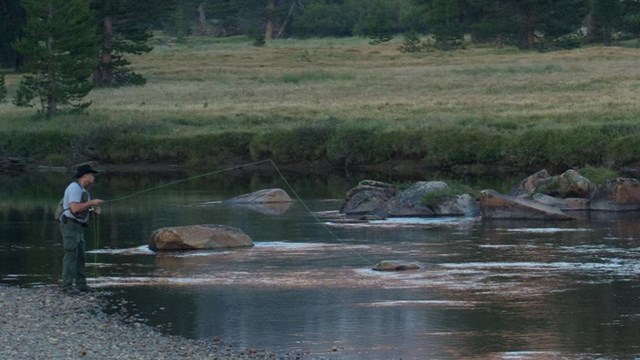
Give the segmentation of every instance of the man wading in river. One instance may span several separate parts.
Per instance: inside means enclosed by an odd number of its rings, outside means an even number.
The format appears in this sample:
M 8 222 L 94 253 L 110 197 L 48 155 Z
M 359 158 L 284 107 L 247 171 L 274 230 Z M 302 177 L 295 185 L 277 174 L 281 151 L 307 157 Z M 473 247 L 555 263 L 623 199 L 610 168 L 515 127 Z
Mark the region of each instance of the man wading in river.
M 100 214 L 101 210 L 99 206 L 104 200 L 90 198 L 87 188 L 94 183 L 97 172 L 89 165 L 80 165 L 75 175 L 76 180 L 66 188 L 63 200 L 63 212 L 59 220 L 64 252 L 62 278 L 62 290 L 68 293 L 75 294 L 89 291 L 86 281 L 85 270 L 85 250 L 84 227 L 87 227 L 91 213 Z M 75 288 L 72 286 L 75 279 Z

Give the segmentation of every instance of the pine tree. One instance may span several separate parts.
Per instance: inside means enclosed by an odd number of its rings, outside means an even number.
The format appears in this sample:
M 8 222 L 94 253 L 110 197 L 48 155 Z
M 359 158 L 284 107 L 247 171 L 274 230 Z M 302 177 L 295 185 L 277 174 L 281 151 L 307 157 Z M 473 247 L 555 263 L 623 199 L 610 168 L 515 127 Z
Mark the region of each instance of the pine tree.
M 173 6 L 181 3 L 168 0 L 151 0 L 147 1 L 131 0 L 91 0 L 91 6 L 94 12 L 98 26 L 98 35 L 100 46 L 99 65 L 94 69 L 93 79 L 96 86 L 108 86 L 141 85 L 145 83 L 145 79 L 130 68 L 131 63 L 125 58 L 125 54 L 142 54 L 153 50 L 147 41 L 152 37 L 151 24 L 162 15 L 173 11 Z
M 409 31 L 404 34 L 403 39 L 403 43 L 398 47 L 399 51 L 406 53 L 411 53 L 420 52 L 428 48 L 422 41 L 419 34 L 414 31 Z
M 20 64 L 20 59 L 11 44 L 17 40 L 26 21 L 26 17 L 23 9 L 20 5 L 19 0 L 0 0 L 0 67 L 10 67 L 17 68 Z
M 359 29 L 356 32 L 371 38 L 370 44 L 378 44 L 389 41 L 393 38 L 394 26 L 394 21 L 397 16 L 394 4 L 384 0 L 374 0 L 368 4 L 363 13 L 363 19 L 354 26 Z
M 462 45 L 463 29 L 460 19 L 461 15 L 459 4 L 457 1 L 445 0 L 433 0 L 428 8 L 427 21 L 436 39 L 436 46 L 443 50 L 449 50 L 457 48 Z
M 573 39 L 583 24 L 584 19 L 587 14 L 587 8 L 584 0 L 556 0 L 552 1 L 530 0 L 465 0 L 478 15 L 478 19 L 471 27 L 477 34 L 486 39 L 495 39 L 500 43 L 512 41 L 521 49 L 555 47 L 560 46 L 564 47 L 581 43 Z
M 614 29 L 617 27 L 620 29 L 624 13 L 623 1 L 619 0 L 591 0 L 590 2 L 592 14 L 595 25 L 601 32 L 603 45 L 607 46 L 611 46 Z
M 15 49 L 25 57 L 25 74 L 18 88 L 15 104 L 19 106 L 32 106 L 35 99 L 39 100 L 42 112 L 49 116 L 55 115 L 60 105 L 68 105 L 76 109 L 83 109 L 91 104 L 81 100 L 93 89 L 89 78 L 96 63 L 97 49 L 95 38 L 94 19 L 89 8 L 88 0 L 23 0 L 22 5 L 27 13 L 27 22 L 24 28 L 24 34 L 15 45 Z

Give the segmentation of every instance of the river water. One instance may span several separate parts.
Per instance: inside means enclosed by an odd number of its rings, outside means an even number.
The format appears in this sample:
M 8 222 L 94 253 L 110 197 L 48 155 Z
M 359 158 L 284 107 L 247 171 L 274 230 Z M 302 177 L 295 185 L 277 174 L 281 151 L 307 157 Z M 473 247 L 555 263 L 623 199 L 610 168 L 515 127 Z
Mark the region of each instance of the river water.
M 132 315 L 165 333 L 194 338 L 221 339 L 236 346 L 277 351 L 301 350 L 313 357 L 337 359 L 464 359 L 631 358 L 640 357 L 640 222 L 638 213 L 577 213 L 574 222 L 518 221 L 484 221 L 478 218 L 397 219 L 359 223 L 336 222 L 337 210 L 346 191 L 362 178 L 337 176 L 282 178 L 264 171 L 226 174 L 186 181 L 105 204 L 103 215 L 87 232 L 89 284 L 105 291 L 114 305 L 125 306 Z M 2 178 L 0 213 L 0 282 L 28 286 L 59 282 L 62 250 L 56 223 L 51 220 L 53 209 L 69 179 L 69 174 L 50 174 Z M 152 253 L 146 245 L 152 231 L 160 227 L 212 223 L 239 227 L 253 239 L 255 247 L 237 250 Z M 94 196 L 109 199 L 168 184 L 185 176 L 178 174 L 128 174 L 108 173 L 100 175 L 93 190 Z M 221 200 L 270 187 L 279 187 L 300 198 L 288 208 L 242 208 L 225 206 Z M 371 271 L 375 262 L 396 259 L 421 262 L 421 270 L 390 273 Z M 506 190 L 511 183 L 478 180 L 474 185 Z

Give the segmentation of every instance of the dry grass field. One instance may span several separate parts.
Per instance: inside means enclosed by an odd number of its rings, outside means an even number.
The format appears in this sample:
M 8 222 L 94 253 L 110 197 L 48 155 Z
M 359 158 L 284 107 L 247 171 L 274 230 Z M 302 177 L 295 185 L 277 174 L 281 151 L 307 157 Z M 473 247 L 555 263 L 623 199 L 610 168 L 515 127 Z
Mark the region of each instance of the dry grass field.
M 65 136 L 98 136 L 103 151 L 113 151 L 113 143 L 117 143 L 121 151 L 135 151 L 138 155 L 110 159 L 114 161 L 127 161 L 142 157 L 153 147 L 157 153 L 147 160 L 157 161 L 176 152 L 165 149 L 185 139 L 202 136 L 223 136 L 228 133 L 249 135 L 239 137 L 242 147 L 256 158 L 273 155 L 283 161 L 294 161 L 296 150 L 279 148 L 282 139 L 301 129 L 322 129 L 323 142 L 303 156 L 307 159 L 326 155 L 338 162 L 381 162 L 396 157 L 419 158 L 436 164 L 510 162 L 515 164 L 552 162 L 567 165 L 596 162 L 600 165 L 619 166 L 640 160 L 640 151 L 627 147 L 626 142 L 637 140 L 640 127 L 640 49 L 595 47 L 555 52 L 525 52 L 510 48 L 473 47 L 451 52 L 402 53 L 398 49 L 402 39 L 371 46 L 365 38 L 289 40 L 270 41 L 265 47 L 254 47 L 245 39 L 188 38 L 186 43 L 177 45 L 159 37 L 152 53 L 131 58 L 134 69 L 148 79 L 146 86 L 94 90 L 89 97 L 93 104 L 83 115 L 68 114 L 47 120 L 34 116 L 35 109 L 18 109 L 9 103 L 18 79 L 16 74 L 7 76 L 10 100 L 0 105 L 0 126 L 3 132 L 24 133 L 63 132 Z M 368 146 L 379 144 L 379 152 L 355 158 L 345 153 L 358 152 L 359 148 L 343 148 L 352 135 L 340 137 L 350 131 L 375 139 Z M 141 145 L 136 136 L 164 145 Z M 265 135 L 285 132 L 276 139 Z M 579 152 L 593 143 L 593 150 Z

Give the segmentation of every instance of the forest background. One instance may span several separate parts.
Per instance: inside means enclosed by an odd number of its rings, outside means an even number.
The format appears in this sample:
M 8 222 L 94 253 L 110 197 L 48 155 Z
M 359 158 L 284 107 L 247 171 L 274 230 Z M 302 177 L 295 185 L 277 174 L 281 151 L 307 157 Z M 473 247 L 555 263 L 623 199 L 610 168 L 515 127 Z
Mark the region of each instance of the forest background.
M 302 167 L 374 168 L 398 171 L 428 169 L 562 168 L 592 165 L 618 169 L 635 167 L 640 163 L 638 39 L 640 35 L 640 0 L 278 0 L 192 1 L 158 0 L 143 2 L 128 0 L 0 0 L 0 156 L 22 159 L 27 162 L 57 166 L 88 160 L 117 164 L 176 164 L 199 167 L 271 158 L 281 164 Z

